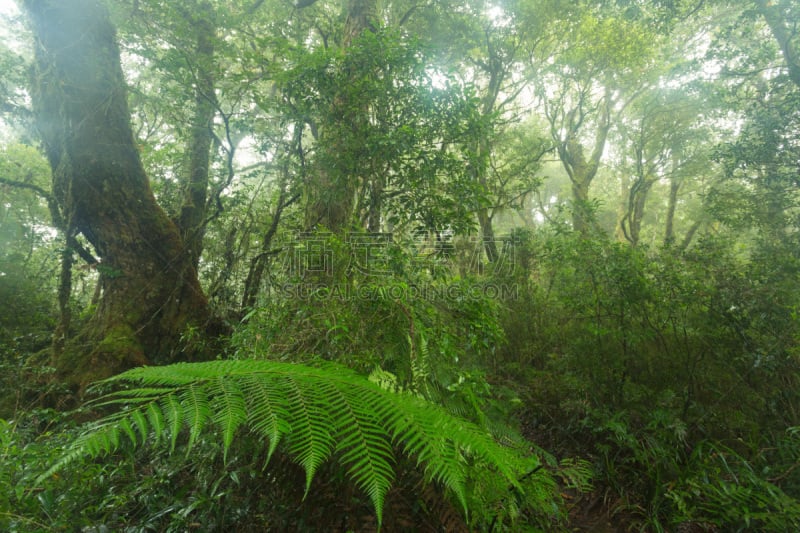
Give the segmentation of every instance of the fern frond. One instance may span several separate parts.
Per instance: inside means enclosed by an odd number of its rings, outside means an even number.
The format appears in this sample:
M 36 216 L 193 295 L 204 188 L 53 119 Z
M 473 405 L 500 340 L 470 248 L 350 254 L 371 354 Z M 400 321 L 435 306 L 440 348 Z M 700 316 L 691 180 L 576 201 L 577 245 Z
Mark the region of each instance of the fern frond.
M 288 444 L 288 452 L 293 455 L 306 472 L 306 493 L 309 489 L 314 475 L 319 467 L 330 455 L 333 450 L 335 443 L 333 432 L 333 419 L 330 412 L 326 407 L 326 398 L 321 389 L 327 388 L 325 383 L 317 383 L 317 387 L 306 387 L 304 381 L 299 380 L 292 376 L 288 376 L 284 383 L 288 384 L 287 390 L 288 408 L 291 419 L 292 432 L 287 436 Z
M 476 425 L 454 417 L 441 408 L 414 396 L 386 391 L 346 368 L 333 365 L 317 368 L 277 362 L 249 360 L 178 364 L 162 367 L 141 367 L 111 378 L 105 382 L 125 384 L 125 388 L 100 399 L 102 405 L 121 405 L 121 410 L 86 428 L 52 467 L 39 478 L 39 482 L 70 463 L 85 457 L 96 457 L 117 450 L 126 440 L 137 446 L 149 441 L 173 450 L 183 429 L 188 431 L 187 450 L 191 450 L 203 433 L 213 429 L 221 436 L 225 456 L 242 427 L 266 439 L 268 460 L 282 442 L 289 457 L 305 469 L 307 492 L 315 474 L 323 463 L 334 456 L 341 461 L 353 482 L 370 497 L 380 523 L 385 497 L 394 478 L 395 449 L 415 458 L 425 470 L 428 479 L 439 481 L 454 493 L 466 510 L 468 500 L 466 482 L 470 468 L 480 468 L 521 490 L 516 476 L 527 467 L 514 450 L 501 446 Z
M 169 430 L 170 438 L 170 452 L 174 452 L 179 434 L 184 421 L 183 410 L 181 405 L 175 394 L 169 393 L 159 402 L 161 408 L 165 415 Z
M 338 405 L 337 427 L 347 429 L 337 435 L 338 444 L 336 450 L 340 452 L 341 461 L 348 466 L 348 471 L 357 485 L 368 494 L 376 510 L 383 509 L 384 496 L 388 491 L 394 476 L 393 466 L 395 461 L 391 441 L 385 430 L 381 425 L 379 414 L 357 398 L 350 398 L 346 391 L 335 388 L 331 399 L 334 405 Z
M 189 439 L 187 445 L 187 456 L 195 444 L 205 425 L 209 422 L 211 412 L 207 395 L 207 389 L 202 381 L 197 383 L 189 383 L 180 396 L 180 401 L 183 408 L 189 431 Z
M 254 432 L 267 438 L 269 443 L 267 455 L 267 463 L 278 447 L 283 435 L 287 434 L 291 431 L 290 414 L 286 408 L 279 387 L 267 383 L 256 374 L 242 376 L 241 383 L 248 399 L 248 414 L 247 423 Z
M 222 429 L 224 459 L 227 460 L 227 454 L 237 430 L 247 420 L 247 412 L 245 400 L 241 389 L 235 380 L 220 375 L 216 380 L 210 382 L 210 392 L 213 399 L 211 404 L 214 422 Z
M 153 432 L 153 439 L 156 444 L 161 442 L 166 424 L 164 414 L 158 404 L 152 401 L 147 407 L 147 412 L 146 412 L 148 420 Z

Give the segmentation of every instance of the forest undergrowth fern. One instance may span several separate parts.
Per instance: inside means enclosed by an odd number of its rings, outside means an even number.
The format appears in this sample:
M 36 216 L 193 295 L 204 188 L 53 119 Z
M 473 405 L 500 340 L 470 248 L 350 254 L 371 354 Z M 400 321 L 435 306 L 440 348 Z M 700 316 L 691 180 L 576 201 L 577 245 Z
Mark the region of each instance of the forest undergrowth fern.
M 120 410 L 90 425 L 37 480 L 38 485 L 72 462 L 108 454 L 125 445 L 142 446 L 147 443 L 174 451 L 180 435 L 185 429 L 187 457 L 202 435 L 215 431 L 222 443 L 225 457 L 239 432 L 246 429 L 266 439 L 269 459 L 280 445 L 290 458 L 305 470 L 307 492 L 320 465 L 333 457 L 344 465 L 351 480 L 369 496 L 380 524 L 386 495 L 394 478 L 395 450 L 415 458 L 429 480 L 435 480 L 453 492 L 467 512 L 468 488 L 472 468 L 497 477 L 506 485 L 522 493 L 519 475 L 539 468 L 538 458 L 523 458 L 517 450 L 499 445 L 482 428 L 452 416 L 440 407 L 413 396 L 386 391 L 352 371 L 334 364 L 319 368 L 268 361 L 246 360 L 224 360 L 135 368 L 100 383 L 124 387 L 92 403 Z M 545 476 L 541 479 L 546 485 L 553 481 Z

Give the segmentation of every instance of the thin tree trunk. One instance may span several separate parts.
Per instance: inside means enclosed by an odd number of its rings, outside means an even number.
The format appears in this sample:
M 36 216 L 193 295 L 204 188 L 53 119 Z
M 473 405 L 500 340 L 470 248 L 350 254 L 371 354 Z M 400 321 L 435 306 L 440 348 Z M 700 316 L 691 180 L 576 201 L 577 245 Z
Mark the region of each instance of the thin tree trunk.
M 627 242 L 625 223 L 628 215 L 628 208 L 629 204 L 628 200 L 631 183 L 631 181 L 628 173 L 623 173 L 623 175 L 620 179 L 620 200 L 618 208 L 617 220 L 620 220 L 615 229 L 615 237 L 618 242 Z
M 499 256 L 493 228 L 491 215 L 489 217 L 488 209 L 483 208 L 478 212 L 478 217 L 481 229 L 483 240 L 484 250 L 486 254 L 488 261 L 492 263 L 496 262 Z
M 487 258 L 490 263 L 494 263 L 498 258 L 498 252 L 493 229 L 492 219 L 492 215 L 488 206 L 484 205 L 480 205 L 477 210 L 477 216 L 480 227 L 483 240 L 483 245 Z M 476 160 L 473 170 L 474 177 L 484 194 L 488 197 L 490 197 L 487 177 L 489 152 L 490 148 L 487 140 L 484 138 L 477 141 L 475 149 L 475 156 Z
M 374 176 L 370 180 L 369 197 L 369 201 L 367 223 L 367 231 L 373 233 L 381 233 L 381 220 L 383 204 L 383 199 L 385 179 L 383 175 L 379 174 Z
M 631 234 L 634 246 L 638 245 L 640 239 L 641 229 L 645 212 L 645 207 L 649 193 L 655 181 L 653 178 L 645 181 L 637 192 L 636 198 L 634 203 L 632 216 L 631 219 Z
M 568 113 L 567 126 L 569 130 L 566 140 L 559 139 L 561 134 L 551 121 L 552 138 L 558 143 L 557 150 L 561 161 L 572 183 L 572 198 L 573 206 L 572 219 L 573 229 L 582 235 L 587 236 L 593 225 L 594 215 L 589 199 L 589 192 L 590 186 L 597 173 L 607 139 L 611 124 L 610 118 L 613 101 L 611 91 L 607 89 L 600 106 L 599 115 L 591 155 L 587 158 L 584 153 L 584 148 L 578 137 L 581 120 L 574 124 L 575 111 Z
M 484 117 L 488 117 L 494 112 L 505 76 L 503 64 L 495 54 L 490 42 L 489 47 L 489 57 L 488 62 L 484 68 L 489 77 L 487 90 L 482 100 L 481 112 Z M 487 137 L 489 132 L 479 138 L 475 144 L 475 154 L 476 162 L 474 166 L 475 178 L 487 199 L 491 197 L 488 182 L 489 163 L 491 155 L 491 146 Z M 485 253 L 490 264 L 496 262 L 499 256 L 493 228 L 493 214 L 487 205 L 480 205 L 477 212 L 477 216 L 481 230 Z
M 287 207 L 297 199 L 297 196 L 287 200 L 287 193 L 283 190 L 279 197 L 277 206 L 270 225 L 266 232 L 262 238 L 262 245 L 259 254 L 252 258 L 250 264 L 244 287 L 244 291 L 241 308 L 246 310 L 252 308 L 256 305 L 258 292 L 260 291 L 263 275 L 266 268 L 269 257 L 273 253 L 271 249 L 273 239 L 277 232 L 283 211 Z
M 212 71 L 214 59 L 214 25 L 212 21 L 213 9 L 208 1 L 192 5 L 196 9 L 186 14 L 191 18 L 196 35 L 194 54 L 197 62 L 193 66 L 195 72 L 194 107 L 187 153 L 187 166 L 184 184 L 184 197 L 179 223 L 182 238 L 195 268 L 197 268 L 203 248 L 207 210 L 210 158 L 213 137 L 211 129 L 216 112 L 215 98 L 215 85 Z
M 274 253 L 272 249 L 272 241 L 277 233 L 284 210 L 297 201 L 300 195 L 290 193 L 289 188 L 291 177 L 290 158 L 297 154 L 303 166 L 304 154 L 302 143 L 303 124 L 297 123 L 294 129 L 294 138 L 291 146 L 287 152 L 282 167 L 281 181 L 278 185 L 280 192 L 271 222 L 261 240 L 260 252 L 251 259 L 246 280 L 244 286 L 241 307 L 244 311 L 256 306 L 258 294 L 261 288 L 263 276 L 270 258 Z
M 185 250 L 177 228 L 156 203 L 134 142 L 116 36 L 105 6 L 96 0 L 27 0 L 23 3 L 31 19 L 35 42 L 35 65 L 31 96 L 46 155 L 53 171 L 53 194 L 60 207 L 68 239 L 81 232 L 98 253 L 101 295 L 94 315 L 77 339 L 73 339 L 54 362 L 63 381 L 81 386 L 135 365 L 183 360 L 188 355 L 175 352 L 179 340 L 187 325 L 203 326 L 208 318 L 208 308 L 189 255 Z
M 72 281 L 73 251 L 67 244 L 62 251 L 57 295 L 58 299 L 59 317 L 59 321 L 53 335 L 52 349 L 54 358 L 58 358 L 63 354 L 70 329 L 72 316 L 71 312 L 70 299 L 72 288 Z
M 664 246 L 670 246 L 675 242 L 674 225 L 674 219 L 677 206 L 678 193 L 680 188 L 680 182 L 678 178 L 672 177 L 670 181 L 670 189 L 666 217 L 664 233 Z
M 656 179 L 640 176 L 635 181 L 630 191 L 629 195 L 628 210 L 621 223 L 622 228 L 626 238 L 630 242 L 632 246 L 637 246 L 640 239 L 641 227 L 644 216 L 646 203 L 648 195 Z
M 359 162 L 342 164 L 328 164 L 325 160 L 341 162 L 344 155 L 353 150 L 353 146 L 343 146 L 337 127 L 359 130 L 368 117 L 368 109 L 353 100 L 348 92 L 353 89 L 345 85 L 333 99 L 331 116 L 342 117 L 338 124 L 324 125 L 320 134 L 323 144 L 328 146 L 328 157 L 321 158 L 322 164 L 318 165 L 309 185 L 306 218 L 306 227 L 323 226 L 333 233 L 340 233 L 346 230 L 352 221 L 356 192 L 361 177 L 357 173 L 361 166 Z M 377 0 L 346 0 L 344 7 L 346 17 L 342 45 L 345 52 L 364 31 L 374 31 L 373 21 L 377 15 Z
M 798 48 L 796 39 L 796 21 L 789 21 L 789 27 L 787 27 L 784 16 L 781 12 L 781 2 L 762 0 L 755 0 L 758 12 L 761 14 L 768 25 L 783 54 L 790 78 L 795 85 L 800 89 L 800 51 Z M 793 24 L 795 28 L 791 28 Z
M 702 224 L 702 220 L 696 220 L 692 225 L 684 237 L 684 238 L 679 247 L 679 250 L 683 251 L 687 249 L 691 243 L 693 239 L 695 234 Z

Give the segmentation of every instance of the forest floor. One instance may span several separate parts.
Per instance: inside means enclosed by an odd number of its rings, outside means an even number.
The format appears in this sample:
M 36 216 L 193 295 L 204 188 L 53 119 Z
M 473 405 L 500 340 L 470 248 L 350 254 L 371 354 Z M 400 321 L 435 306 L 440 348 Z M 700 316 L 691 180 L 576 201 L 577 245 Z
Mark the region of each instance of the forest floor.
M 569 508 L 569 530 L 576 532 L 609 533 L 628 531 L 627 524 L 617 516 L 612 516 L 612 507 L 604 501 L 603 494 L 594 493 L 573 495 L 569 494 L 565 495 Z
M 609 501 L 599 490 L 588 494 L 564 494 L 569 509 L 568 530 L 574 532 L 607 533 L 624 533 L 643 530 L 640 521 L 628 513 L 616 511 L 620 502 Z M 704 524 L 689 522 L 685 522 L 678 525 L 674 530 L 669 530 L 675 533 L 715 533 L 720 530 L 710 524 Z

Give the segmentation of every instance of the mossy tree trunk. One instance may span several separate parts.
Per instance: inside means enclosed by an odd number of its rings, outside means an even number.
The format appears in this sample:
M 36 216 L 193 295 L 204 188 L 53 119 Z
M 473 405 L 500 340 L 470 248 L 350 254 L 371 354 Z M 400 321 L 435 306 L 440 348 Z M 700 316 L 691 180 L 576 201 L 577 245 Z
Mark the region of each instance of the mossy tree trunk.
M 631 188 L 629 193 L 628 210 L 623 218 L 621 222 L 622 229 L 625 236 L 632 246 L 637 246 L 640 240 L 642 224 L 644 218 L 647 199 L 652 187 L 657 182 L 657 177 L 638 176 Z
M 487 36 L 487 56 L 485 60 L 478 63 L 486 76 L 488 81 L 486 89 L 481 99 L 480 109 L 483 117 L 489 117 L 498 111 L 498 99 L 510 69 L 509 62 L 504 61 L 502 54 Z M 492 197 L 489 185 L 489 165 L 492 149 L 490 138 L 490 132 L 486 132 L 477 139 L 472 148 L 474 163 L 472 167 L 473 176 L 481 191 L 487 199 Z M 494 209 L 484 203 L 477 208 L 477 217 L 483 238 L 484 248 L 488 261 L 494 263 L 499 257 L 493 226 Z
M 792 18 L 791 10 L 789 9 L 790 3 L 785 1 L 755 0 L 755 5 L 758 12 L 764 18 L 781 50 L 787 69 L 789 77 L 796 86 L 800 89 L 800 44 L 797 38 L 797 24 L 791 22 Z
M 186 175 L 184 179 L 184 198 L 179 220 L 180 232 L 185 245 L 192 258 L 193 267 L 197 268 L 202 254 L 208 208 L 208 197 L 210 166 L 210 158 L 213 141 L 212 125 L 217 111 L 214 74 L 215 50 L 215 27 L 213 6 L 207 1 L 195 1 L 187 3 L 185 15 L 194 32 L 194 46 L 193 55 L 197 61 L 192 67 L 195 75 L 194 98 L 194 109 L 190 125 L 191 131 L 187 149 Z
M 557 150 L 560 159 L 571 181 L 572 198 L 573 204 L 572 221 L 573 229 L 585 236 L 589 234 L 594 221 L 594 215 L 589 196 L 590 185 L 596 176 L 605 146 L 611 123 L 610 116 L 612 101 L 610 91 L 607 89 L 603 100 L 599 105 L 598 118 L 591 155 L 586 157 L 583 145 L 578 137 L 584 118 L 575 119 L 575 113 L 570 113 L 569 124 L 566 140 L 557 143 Z M 558 137 L 553 138 L 558 141 Z
M 181 335 L 188 326 L 202 327 L 207 322 L 208 308 L 190 254 L 186 253 L 179 231 L 155 201 L 134 141 L 115 32 L 106 9 L 98 0 L 25 0 L 35 39 L 35 64 L 31 92 L 38 127 L 53 174 L 53 194 L 60 206 L 68 236 L 82 234 L 94 248 L 99 259 L 101 297 L 90 321 L 54 361 L 60 377 L 69 384 L 83 385 L 135 365 L 172 362 L 189 356 L 175 351 Z
M 354 144 L 348 144 L 339 129 L 347 129 L 353 132 L 363 132 L 369 117 L 369 108 L 358 101 L 358 96 L 353 89 L 359 73 L 354 71 L 351 76 L 354 83 L 343 85 L 333 99 L 330 117 L 340 117 L 337 124 L 323 124 L 320 133 L 323 145 L 327 147 L 314 175 L 310 177 L 306 215 L 306 224 L 309 228 L 320 225 L 333 233 L 342 233 L 352 227 L 356 193 L 364 177 L 361 173 L 363 168 L 368 167 L 363 155 L 353 153 L 361 147 Z M 343 0 L 345 21 L 341 45 L 346 54 L 354 42 L 366 31 L 374 31 L 378 13 L 378 0 Z M 380 224 L 375 221 L 380 219 L 380 200 L 373 197 L 370 202 L 372 221 L 370 225 L 373 229 Z M 380 178 L 371 179 L 371 190 L 380 197 L 383 193 Z

